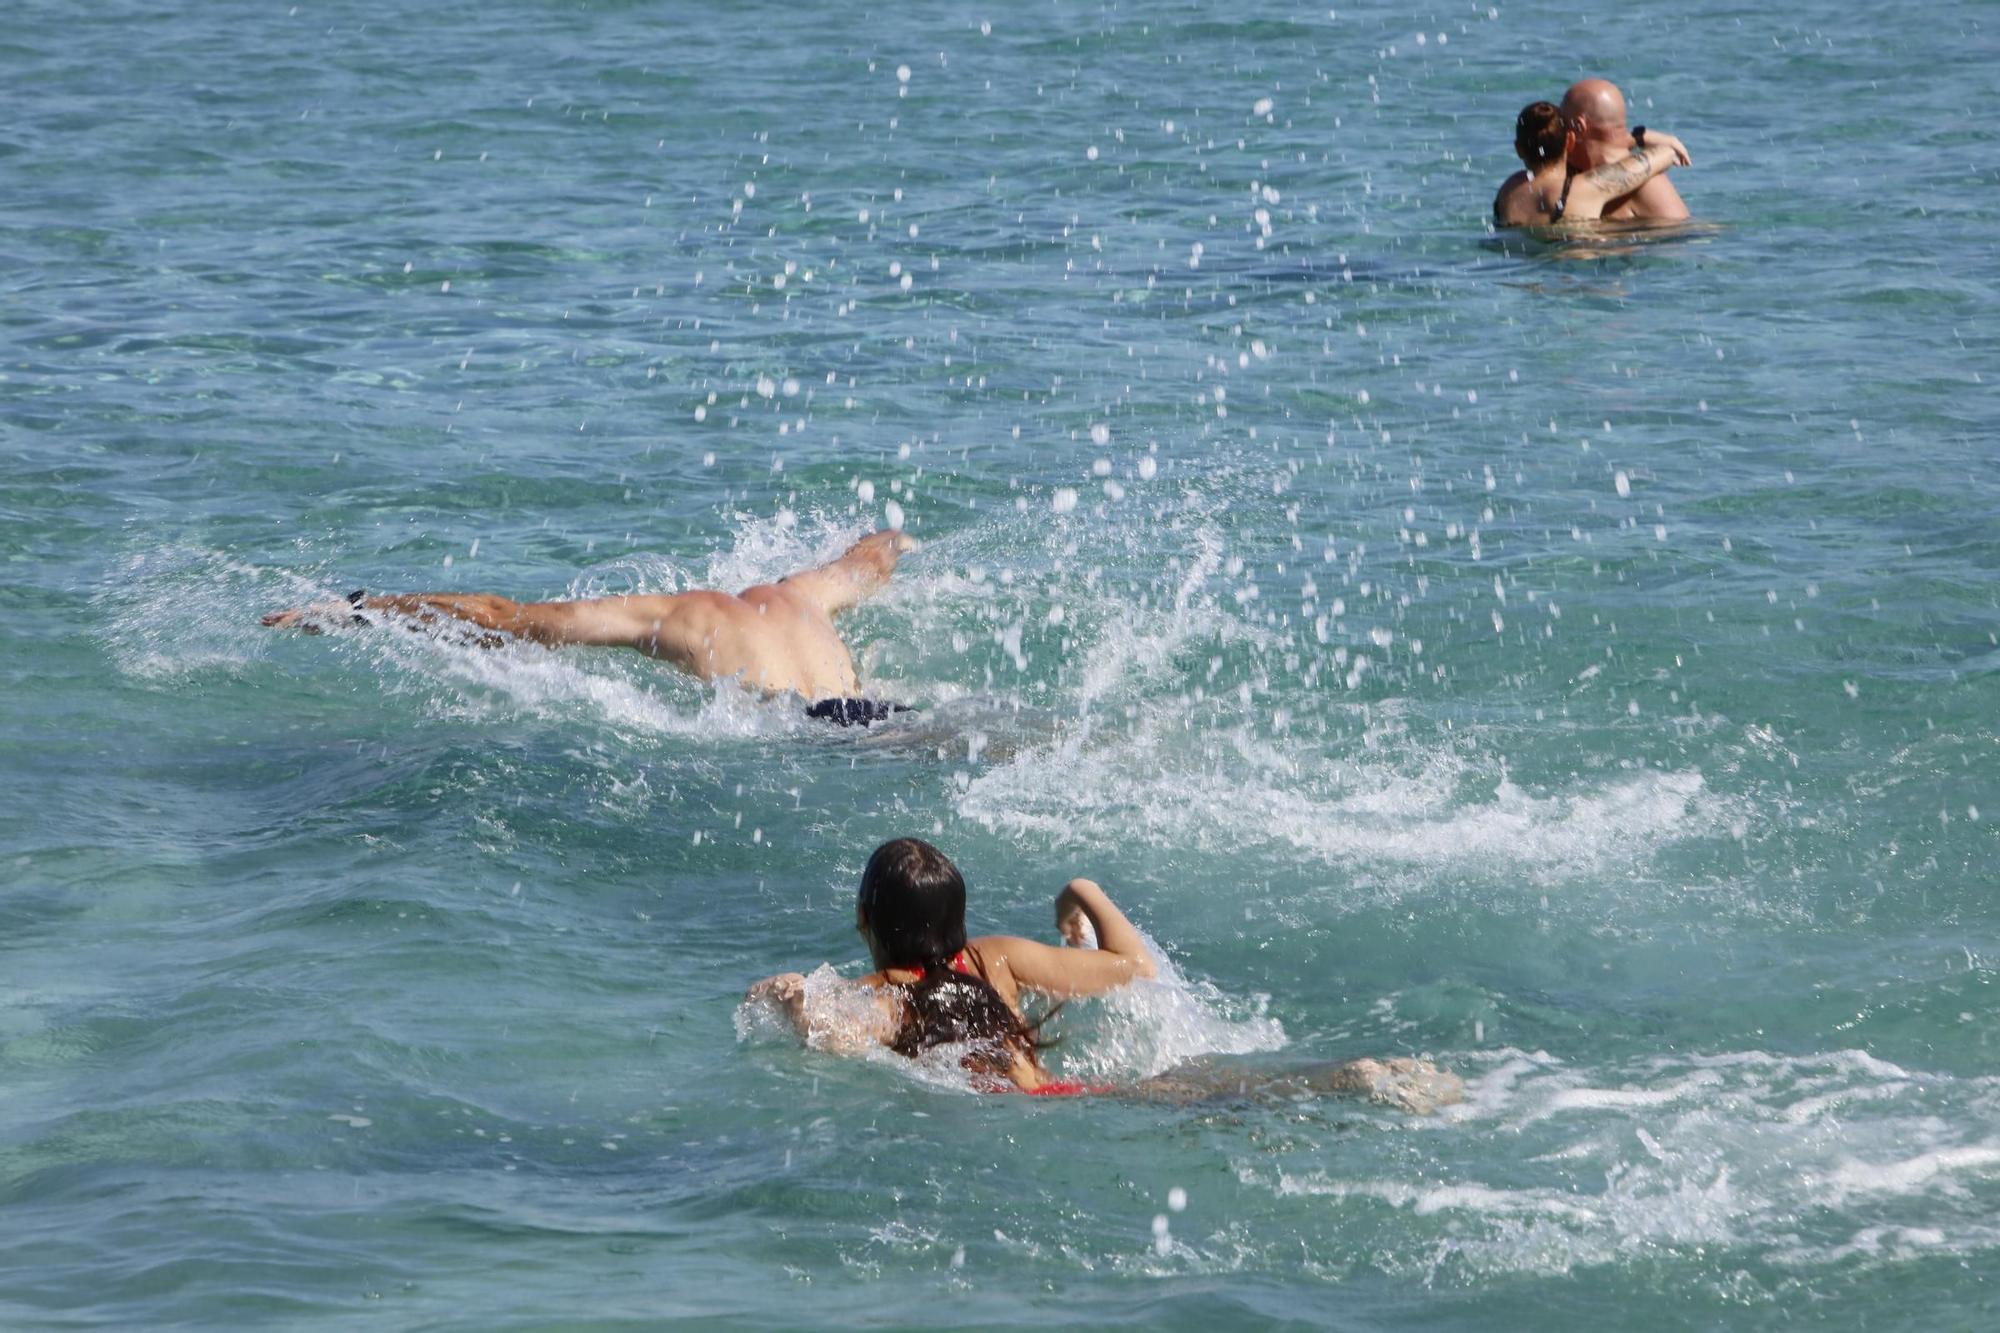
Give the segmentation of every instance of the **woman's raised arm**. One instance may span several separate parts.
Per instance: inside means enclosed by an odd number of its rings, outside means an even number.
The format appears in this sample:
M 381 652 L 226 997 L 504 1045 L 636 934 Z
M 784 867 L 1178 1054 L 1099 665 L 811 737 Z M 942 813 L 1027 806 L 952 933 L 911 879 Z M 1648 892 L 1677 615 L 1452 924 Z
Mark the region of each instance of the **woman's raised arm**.
M 1090 995 L 1113 989 L 1137 978 L 1156 977 L 1158 967 L 1139 932 L 1095 881 L 1080 878 L 1070 881 L 1058 895 L 1054 906 L 1058 934 L 1073 945 L 1083 943 L 1085 921 L 1096 934 L 1097 948 L 1061 948 L 1014 936 L 990 936 L 974 941 L 974 948 L 989 968 L 1002 964 L 1016 985 L 1057 997 Z

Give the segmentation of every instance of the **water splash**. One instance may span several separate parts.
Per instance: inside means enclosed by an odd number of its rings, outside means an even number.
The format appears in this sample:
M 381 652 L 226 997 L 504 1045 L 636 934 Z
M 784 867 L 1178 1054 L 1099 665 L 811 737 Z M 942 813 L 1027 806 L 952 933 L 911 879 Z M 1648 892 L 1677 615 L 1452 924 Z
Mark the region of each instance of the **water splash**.
M 1058 1019 L 1064 1039 L 1048 1056 L 1054 1073 L 1095 1083 L 1127 1084 L 1201 1056 L 1273 1051 L 1283 1047 L 1286 1039 L 1278 1021 L 1262 1014 L 1262 1004 L 1233 1001 L 1207 982 L 1191 983 L 1148 941 L 1161 965 L 1157 979 L 1135 982 L 1093 1000 L 1072 1002 Z M 977 1090 L 960 1063 L 964 1048 L 941 1045 L 912 1060 L 890 1054 L 879 1040 L 880 1011 L 874 991 L 841 978 L 829 964 L 823 964 L 805 976 L 806 1046 L 834 1054 L 869 1058 L 928 1084 L 962 1090 Z M 799 1039 L 796 1030 L 775 1003 L 762 999 L 739 1004 L 734 1021 L 739 1042 L 752 1044 Z

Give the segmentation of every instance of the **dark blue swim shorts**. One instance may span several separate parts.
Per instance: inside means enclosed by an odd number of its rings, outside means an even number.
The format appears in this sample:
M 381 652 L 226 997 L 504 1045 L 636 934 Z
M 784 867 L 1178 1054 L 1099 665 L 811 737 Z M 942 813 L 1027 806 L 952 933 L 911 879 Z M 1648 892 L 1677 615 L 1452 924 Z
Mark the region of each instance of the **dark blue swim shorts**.
M 894 714 L 913 710 L 903 705 L 868 699 L 833 697 L 812 703 L 804 710 L 809 718 L 828 721 L 841 727 L 864 726 L 887 719 Z

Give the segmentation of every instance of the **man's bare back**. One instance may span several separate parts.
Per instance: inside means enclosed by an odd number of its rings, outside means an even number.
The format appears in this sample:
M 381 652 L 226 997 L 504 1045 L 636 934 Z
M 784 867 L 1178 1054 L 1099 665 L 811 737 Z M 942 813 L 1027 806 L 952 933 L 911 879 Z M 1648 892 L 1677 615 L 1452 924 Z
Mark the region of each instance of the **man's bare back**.
M 738 595 L 702 590 L 678 594 L 524 603 L 489 594 L 409 594 L 358 598 L 325 606 L 290 609 L 264 616 L 263 625 L 315 630 L 361 617 L 361 611 L 384 611 L 428 624 L 444 616 L 488 631 L 553 646 L 566 644 L 629 647 L 669 662 L 701 680 L 732 679 L 764 694 L 794 693 L 808 700 L 853 698 L 861 693 L 852 658 L 831 620 L 887 583 L 900 556 L 917 545 L 900 531 L 883 530 L 862 539 L 829 565 L 796 573 L 776 583 L 755 585 Z

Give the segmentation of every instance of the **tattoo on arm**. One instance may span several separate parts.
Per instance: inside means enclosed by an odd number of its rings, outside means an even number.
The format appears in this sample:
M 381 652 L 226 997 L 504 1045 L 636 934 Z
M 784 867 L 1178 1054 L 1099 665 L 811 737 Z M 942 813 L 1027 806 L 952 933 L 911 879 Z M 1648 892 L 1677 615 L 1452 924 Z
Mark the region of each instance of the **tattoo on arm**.
M 1625 158 L 1593 169 L 1588 175 L 1591 182 L 1614 197 L 1636 190 L 1655 174 L 1648 150 L 1634 152 Z

